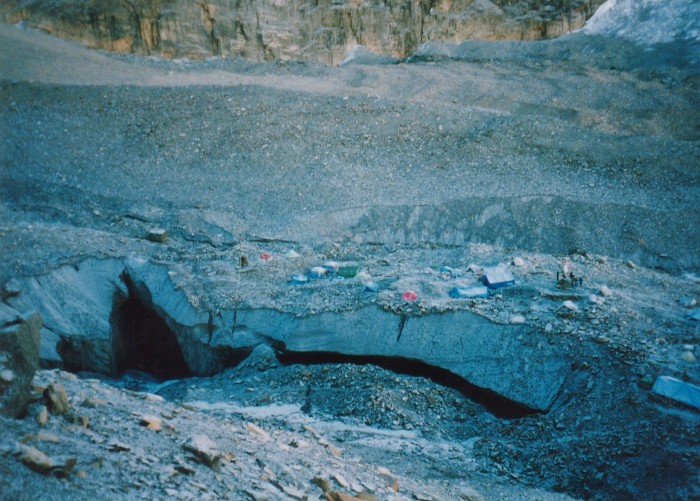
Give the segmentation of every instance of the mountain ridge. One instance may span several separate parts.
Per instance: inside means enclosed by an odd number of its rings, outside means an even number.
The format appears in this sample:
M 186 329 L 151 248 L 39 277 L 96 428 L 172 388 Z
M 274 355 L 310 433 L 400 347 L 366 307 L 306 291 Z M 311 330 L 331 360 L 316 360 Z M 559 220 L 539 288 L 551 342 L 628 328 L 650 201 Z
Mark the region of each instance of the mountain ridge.
M 445 0 L 393 0 L 368 2 L 328 0 L 323 1 L 291 0 L 188 2 L 181 0 L 115 0 L 103 1 L 9 0 L 0 7 L 0 18 L 11 24 L 17 23 L 80 42 L 89 47 L 123 53 L 132 53 L 170 58 L 184 57 L 198 59 L 214 56 L 237 56 L 259 61 L 302 60 L 334 64 L 340 63 L 356 46 L 363 46 L 373 53 L 400 59 L 407 57 L 422 44 L 429 41 L 456 42 L 473 39 L 488 40 L 538 40 L 552 38 L 582 27 L 603 0 L 563 0 L 542 2 L 538 0 L 462 0 L 450 2 Z

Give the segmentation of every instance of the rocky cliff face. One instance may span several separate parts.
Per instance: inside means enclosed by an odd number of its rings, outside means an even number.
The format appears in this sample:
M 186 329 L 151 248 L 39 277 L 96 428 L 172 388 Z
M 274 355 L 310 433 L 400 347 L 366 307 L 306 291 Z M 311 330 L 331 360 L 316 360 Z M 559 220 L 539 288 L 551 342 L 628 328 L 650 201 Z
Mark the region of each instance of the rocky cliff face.
M 534 40 L 554 37 L 582 26 L 603 1 L 599 0 L 307 0 L 219 0 L 210 2 L 182 0 L 9 0 L 0 5 L 0 15 L 9 23 L 22 22 L 53 34 L 79 41 L 90 47 L 115 51 L 173 57 L 241 56 L 256 60 L 304 60 L 335 64 L 340 63 L 354 46 L 361 45 L 376 53 L 401 58 L 408 56 L 423 43 L 429 41 L 460 41 L 470 39 Z

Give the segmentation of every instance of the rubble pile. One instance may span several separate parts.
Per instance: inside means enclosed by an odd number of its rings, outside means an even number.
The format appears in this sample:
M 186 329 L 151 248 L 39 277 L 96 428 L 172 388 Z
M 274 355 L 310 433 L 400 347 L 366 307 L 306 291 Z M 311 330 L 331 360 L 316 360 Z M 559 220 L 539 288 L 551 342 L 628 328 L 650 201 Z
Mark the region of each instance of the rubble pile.
M 42 484 L 45 499 L 78 499 L 90 496 L 111 499 L 271 499 L 458 499 L 462 494 L 479 492 L 467 482 L 447 482 L 404 475 L 381 463 L 373 463 L 373 457 L 362 458 L 344 450 L 342 435 L 348 433 L 370 439 L 376 435 L 402 444 L 404 437 L 379 429 L 344 427 L 325 429 L 327 422 L 310 419 L 296 419 L 257 407 L 221 407 L 204 410 L 201 402 L 190 401 L 168 402 L 158 395 L 109 386 L 96 379 L 81 379 L 70 373 L 55 370 L 38 372 L 34 382 L 34 396 L 26 418 L 18 420 L 3 417 L 0 438 L 0 484 L 5 498 L 29 500 Z M 67 396 L 67 409 L 61 413 L 50 411 L 47 416 L 41 394 L 48 391 Z M 408 435 L 408 442 L 423 442 L 414 435 Z M 521 492 L 537 493 L 541 491 L 521 487 Z

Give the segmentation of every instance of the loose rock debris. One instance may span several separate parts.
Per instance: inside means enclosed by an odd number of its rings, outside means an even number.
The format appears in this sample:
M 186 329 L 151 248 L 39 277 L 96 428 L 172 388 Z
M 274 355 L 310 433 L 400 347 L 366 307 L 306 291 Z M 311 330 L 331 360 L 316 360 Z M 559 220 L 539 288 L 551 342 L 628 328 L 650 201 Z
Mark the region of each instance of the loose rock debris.
M 7 281 L 82 266 L 87 256 L 160 262 L 194 308 L 223 309 L 270 307 L 300 315 L 348 311 L 372 303 L 405 317 L 467 309 L 495 323 L 519 325 L 523 343 L 543 352 L 549 343 L 561 349 L 571 370 L 548 411 L 515 419 L 499 419 L 452 387 L 369 364 L 262 365 L 232 368 L 212 378 L 173 382 L 168 388 L 138 380 L 141 392 L 113 388 L 87 375 L 40 371 L 25 415 L 0 421 L 0 492 L 12 499 L 290 499 L 322 497 L 393 500 L 432 497 L 439 499 L 698 498 L 698 411 L 649 391 L 658 376 L 668 375 L 691 385 L 700 382 L 696 358 L 700 320 L 697 266 L 697 126 L 690 118 L 697 107 L 697 81 L 691 70 L 669 67 L 668 49 L 636 51 L 607 39 L 567 37 L 569 42 L 526 45 L 469 44 L 467 61 L 333 69 L 284 64 L 250 69 L 239 61 L 167 62 L 121 58 L 134 72 L 124 77 L 105 67 L 94 72 L 130 86 L 40 83 L 65 61 L 45 47 L 6 71 L 40 68 L 40 75 L 0 85 L 5 109 L 0 245 L 6 258 L 0 271 L 3 302 L 21 301 L 21 291 Z M 517 281 L 482 298 L 450 297 L 452 289 L 479 286 L 482 270 L 505 265 Z M 311 279 L 305 274 L 327 262 L 360 266 L 355 277 Z M 70 405 L 64 414 L 50 413 L 41 392 L 53 382 L 63 385 Z M 193 434 L 207 436 L 216 446 L 203 449 L 219 459 L 220 472 L 183 446 Z M 1 355 L 3 388 L 18 382 L 22 374 Z M 138 87 L 144 73 L 174 87 Z M 167 231 L 167 240 L 153 243 L 145 237 L 153 227 Z M 162 420 L 159 433 L 139 423 L 145 415 Z M 64 46 L 79 63 L 101 59 Z M 295 272 L 307 278 L 298 288 L 288 283 Z M 544 331 L 548 337 L 532 341 L 527 329 Z M 270 436 L 266 441 L 244 424 L 252 423 Z M 485 195 L 484 186 L 497 187 L 502 196 Z M 415 302 L 400 300 L 407 290 L 417 293 Z M 28 34 L 3 39 L 3 49 Z M 555 277 L 569 259 L 567 278 Z M 595 249 L 575 249 L 564 256 L 570 243 Z M 219 87 L 220 75 L 234 83 Z M 19 459 L 25 452 L 35 468 Z M 561 307 L 570 300 L 579 311 Z M 313 481 L 324 478 L 328 491 Z
M 367 300 L 419 314 L 421 310 L 404 304 L 400 292 L 410 286 L 422 292 L 416 301 L 428 313 L 465 307 L 493 321 L 540 328 L 565 346 L 572 363 L 571 380 L 549 413 L 511 421 L 495 418 L 456 389 L 441 387 L 427 379 L 399 375 L 371 365 L 332 364 L 287 367 L 270 357 L 251 360 L 212 378 L 170 382 L 162 387 L 146 382 L 139 392 L 107 386 L 93 375 L 82 380 L 67 372 L 39 371 L 34 383 L 36 396 L 24 418 L 0 433 L 6 450 L 16 450 L 15 441 L 23 436 L 37 436 L 36 426 L 59 438 L 27 444 L 43 454 L 4 455 L 0 465 L 32 486 L 35 481 L 6 461 L 11 461 L 32 473 L 87 482 L 87 490 L 103 481 L 115 488 L 123 485 L 112 472 L 125 465 L 141 479 L 127 491 L 194 498 L 204 491 L 194 483 L 207 486 L 208 493 L 266 499 L 348 495 L 360 499 L 409 499 L 425 495 L 449 500 L 470 489 L 486 498 L 518 492 L 545 498 L 554 490 L 584 494 L 593 483 L 612 496 L 623 496 L 637 488 L 628 458 L 663 456 L 682 471 L 696 461 L 697 441 L 692 431 L 699 418 L 680 403 L 647 397 L 657 375 L 697 378 L 694 327 L 676 300 L 654 302 L 654 309 L 639 308 L 648 283 L 672 282 L 680 295 L 697 296 L 697 284 L 639 268 L 635 279 L 609 271 L 627 267 L 619 261 L 580 257 L 572 258 L 590 279 L 580 290 L 560 289 L 556 283 L 557 258 L 524 253 L 528 266 L 511 268 L 517 284 L 490 291 L 484 298 L 453 298 L 448 292 L 459 284 L 481 284 L 480 267 L 467 265 L 477 256 L 442 252 L 437 260 L 431 249 L 398 249 L 387 260 L 386 253 L 365 253 L 361 261 L 383 285 L 376 297 L 366 296 L 359 278 L 339 280 L 318 279 L 303 288 L 309 299 L 323 300 L 325 309 Z M 257 281 L 271 288 L 250 288 L 250 300 L 264 305 L 270 290 L 290 288 L 283 277 L 301 261 L 320 261 L 307 251 L 292 260 L 282 257 L 255 272 Z M 664 451 L 643 437 L 661 428 L 670 439 L 686 444 L 680 452 Z M 449 272 L 423 266 L 432 259 L 451 263 Z M 236 474 L 236 485 L 207 476 Z M 318 487 L 313 478 L 327 479 L 329 491 Z M 495 248 L 488 253 L 506 263 L 510 261 Z M 74 469 L 66 468 L 66 456 L 77 458 Z M 590 470 L 590 464 L 603 464 L 605 474 Z M 679 492 L 692 492 L 693 484 L 674 487 Z M 538 452 L 542 446 L 553 448 L 545 459 Z M 334 255 L 341 263 L 346 255 L 338 248 Z M 426 480 L 426 471 L 436 472 L 433 482 Z M 345 251 L 357 257 L 359 249 L 348 247 Z M 69 485 L 59 493 L 70 498 Z M 662 325 L 665 336 L 653 336 Z M 537 489 L 550 484 L 549 494 Z M 494 477 L 509 485 L 493 484 Z
M 347 455 L 334 446 L 328 436 L 347 441 L 347 432 L 368 438 L 377 437 L 383 441 L 406 440 L 387 431 L 349 427 L 340 423 L 327 428 L 328 422 L 304 419 L 264 418 L 268 431 L 245 419 L 245 412 L 195 411 L 177 403 L 146 398 L 144 394 L 106 385 L 95 379 L 75 379 L 61 371 L 40 371 L 36 377 L 38 382 L 49 380 L 64 387 L 69 401 L 106 400 L 108 405 L 79 405 L 92 424 L 90 429 L 73 427 L 64 414 L 51 417 L 38 435 L 30 435 L 37 425 L 33 419 L 3 419 L 0 435 L 0 467 L 4 473 L 13 472 L 11 478 L 3 474 L 1 485 L 4 493 L 14 499 L 29 499 L 22 490 L 41 481 L 35 475 L 63 479 L 44 494 L 47 499 L 70 499 L 74 496 L 100 492 L 104 498 L 173 496 L 184 499 L 218 498 L 245 499 L 248 494 L 254 499 L 359 499 L 363 500 L 452 499 L 459 484 L 418 480 L 355 456 L 357 450 Z M 158 433 L 138 430 L 160 420 L 164 428 Z M 185 435 L 195 424 L 201 433 Z M 519 486 L 519 492 L 541 492 Z M 408 435 L 409 440 L 421 441 L 417 435 Z M 134 411 L 143 417 L 133 421 Z M 36 445 L 23 443 L 35 439 Z M 127 474 L 129 480 L 118 481 Z

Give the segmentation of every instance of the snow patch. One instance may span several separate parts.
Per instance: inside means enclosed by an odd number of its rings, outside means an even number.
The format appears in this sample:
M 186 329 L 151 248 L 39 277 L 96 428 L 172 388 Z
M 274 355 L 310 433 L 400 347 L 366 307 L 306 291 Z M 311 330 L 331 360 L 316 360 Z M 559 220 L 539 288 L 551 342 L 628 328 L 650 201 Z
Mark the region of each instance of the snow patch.
M 394 64 L 399 63 L 397 59 L 390 56 L 374 53 L 365 46 L 361 45 L 354 45 L 348 50 L 346 58 L 340 63 L 340 66 L 345 66 L 349 64 L 372 65 Z
M 588 21 L 582 30 L 585 34 L 622 38 L 641 45 L 650 45 L 680 41 L 700 42 L 700 3 L 696 0 L 609 0 L 598 8 L 596 12 Z
M 349 424 L 338 421 L 326 420 L 311 420 L 315 428 L 321 431 L 328 433 L 350 432 L 360 435 L 389 438 L 393 440 L 413 440 L 417 439 L 421 436 L 418 431 L 396 430 L 392 430 L 375 427 Z
M 224 402 L 216 402 L 212 403 L 201 401 L 188 402 L 188 404 L 200 410 L 213 411 L 223 411 L 228 413 L 237 414 L 252 419 L 258 419 L 279 418 L 281 417 L 288 418 L 296 414 L 301 414 L 301 406 L 293 404 L 275 404 L 264 406 L 239 406 Z

